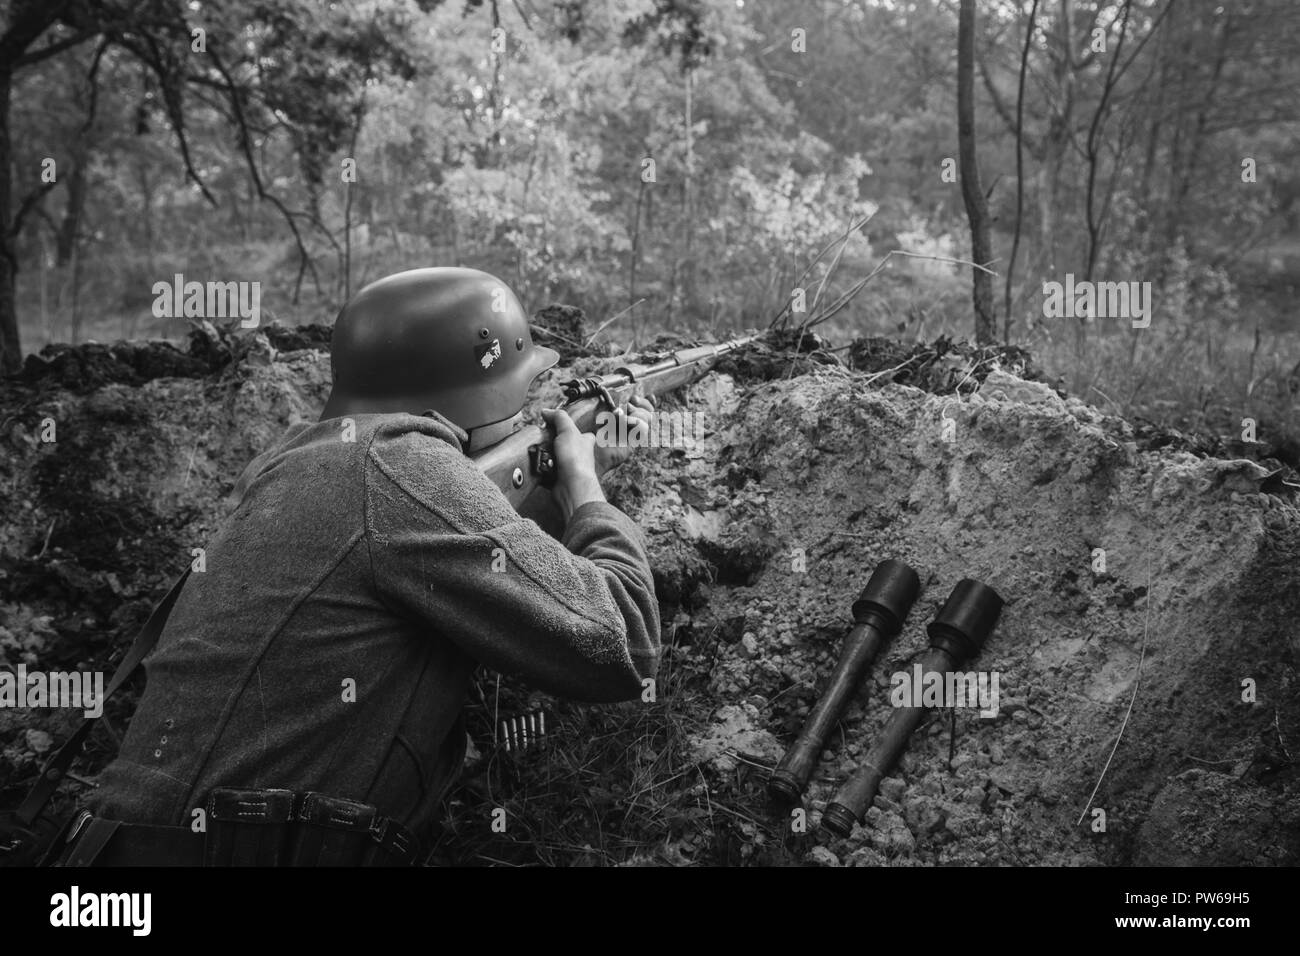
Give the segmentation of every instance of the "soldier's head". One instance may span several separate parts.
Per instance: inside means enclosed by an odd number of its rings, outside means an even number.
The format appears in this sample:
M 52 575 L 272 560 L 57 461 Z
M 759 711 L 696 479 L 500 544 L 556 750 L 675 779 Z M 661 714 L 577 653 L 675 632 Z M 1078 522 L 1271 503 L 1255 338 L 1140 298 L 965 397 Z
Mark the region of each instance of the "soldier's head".
M 486 273 L 468 268 L 426 268 L 397 273 L 362 288 L 342 309 L 334 325 L 331 353 L 333 386 L 321 419 L 357 414 L 436 411 L 470 434 L 469 451 L 498 442 L 519 427 L 528 389 L 535 376 L 557 364 L 556 351 L 533 343 L 525 310 L 504 282 Z

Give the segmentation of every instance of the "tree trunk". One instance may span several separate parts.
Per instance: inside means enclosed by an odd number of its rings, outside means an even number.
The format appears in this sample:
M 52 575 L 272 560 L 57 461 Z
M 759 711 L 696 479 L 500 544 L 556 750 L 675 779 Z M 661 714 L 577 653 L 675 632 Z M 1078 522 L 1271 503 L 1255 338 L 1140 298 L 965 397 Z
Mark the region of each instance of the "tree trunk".
M 78 237 L 81 219 L 84 208 L 87 158 L 84 144 L 78 142 L 67 178 L 68 192 L 67 204 L 57 234 L 56 263 L 59 268 L 65 267 L 72 261 Z
M 1069 211 L 1063 208 L 1063 175 L 1073 138 L 1073 112 L 1076 82 L 1072 33 L 1073 9 L 1071 0 L 1060 0 L 1058 14 L 1052 27 L 1050 43 L 1057 47 L 1057 56 L 1054 62 L 1055 104 L 1049 98 L 1049 119 L 1042 146 L 1042 165 L 1039 182 L 1039 200 L 1042 250 L 1046 252 L 1048 273 L 1055 274 L 1070 264 L 1062 247 L 1063 222 L 1069 223 Z
M 145 162 L 141 160 L 135 164 L 136 176 L 140 191 L 140 218 L 147 274 L 152 275 L 155 271 L 155 234 L 152 202 L 153 192 Z M 246 230 L 241 222 L 240 228 L 242 240 L 247 241 Z M 232 208 L 239 208 L 239 201 L 231 202 Z
M 981 265 L 992 259 L 987 201 L 981 184 L 976 154 L 974 115 L 974 39 L 975 11 L 974 0 L 961 0 L 958 30 L 957 101 L 960 172 L 963 198 L 971 232 L 972 260 Z M 973 300 L 975 312 L 975 339 L 979 345 L 992 344 L 996 338 L 992 276 L 982 269 L 973 268 Z
M 628 295 L 629 308 L 635 300 L 635 287 L 638 261 L 642 205 L 646 190 L 646 184 L 643 180 L 639 185 L 635 207 L 631 239 L 631 246 L 629 262 Z
M 683 204 L 682 208 L 683 238 L 682 302 L 684 307 L 693 308 L 694 298 L 693 224 L 696 212 L 693 207 L 692 178 L 694 157 L 693 140 L 693 68 L 687 68 L 684 77 L 685 99 L 685 167 L 683 173 Z
M 15 240 L 12 230 L 13 210 L 11 202 L 12 184 L 11 161 L 10 115 L 12 75 L 8 69 L 0 70 L 0 374 L 17 372 L 21 366 L 21 352 L 16 303 L 16 282 L 17 262 Z
M 1012 300 L 1014 271 L 1022 233 L 1024 196 L 1024 173 L 1023 154 L 1024 140 L 1023 127 L 1025 88 L 1028 69 L 1028 60 L 1035 31 L 1039 0 L 1033 0 L 1028 20 L 1018 75 L 1015 134 L 1016 182 L 1016 214 L 1012 245 L 1008 260 L 1005 282 L 1005 312 L 1003 326 L 1003 341 L 1009 343 L 1012 320 Z

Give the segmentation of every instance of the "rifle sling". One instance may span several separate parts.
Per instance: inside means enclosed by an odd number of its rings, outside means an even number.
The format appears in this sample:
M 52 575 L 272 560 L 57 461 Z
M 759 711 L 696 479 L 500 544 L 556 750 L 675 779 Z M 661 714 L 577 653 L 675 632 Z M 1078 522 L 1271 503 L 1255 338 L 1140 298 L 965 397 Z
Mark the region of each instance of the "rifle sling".
M 16 812 L 17 820 L 30 827 L 43 811 L 88 737 L 96 718 L 85 718 L 77 729 L 46 763 L 37 781 Z M 115 671 L 99 703 L 101 716 L 105 703 L 135 670 L 157 643 L 175 603 L 192 570 L 187 568 L 155 608 Z

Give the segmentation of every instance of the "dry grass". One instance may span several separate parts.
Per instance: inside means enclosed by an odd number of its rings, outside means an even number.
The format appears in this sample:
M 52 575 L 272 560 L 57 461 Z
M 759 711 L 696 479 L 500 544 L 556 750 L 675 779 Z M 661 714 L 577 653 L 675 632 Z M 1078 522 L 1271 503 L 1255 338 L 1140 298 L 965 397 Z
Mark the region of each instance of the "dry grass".
M 1300 331 L 1244 332 L 1222 320 L 1181 326 L 1153 323 L 1151 329 L 1097 329 L 1082 343 L 1046 340 L 1032 350 L 1043 368 L 1058 375 L 1067 390 L 1106 411 L 1130 419 L 1147 419 L 1160 425 L 1220 438 L 1230 445 L 1241 441 L 1243 418 L 1254 418 L 1258 439 L 1294 465 L 1300 449 Z
M 480 681 L 481 699 L 467 710 L 469 733 L 484 757 L 462 780 L 448 800 L 448 816 L 433 854 L 437 863 L 463 865 L 569 866 L 793 863 L 798 847 L 783 845 L 787 837 L 780 817 L 754 817 L 752 808 L 763 805 L 767 768 L 740 758 L 736 771 L 724 776 L 693 759 L 687 739 L 706 722 L 713 707 L 704 692 L 704 660 L 696 649 L 667 648 L 655 702 L 589 706 L 545 700 L 547 734 L 543 745 L 509 750 L 493 740 L 500 715 L 535 710 L 539 699 L 520 686 L 491 676 Z M 505 830 L 495 833 L 491 825 L 494 809 L 505 809 Z

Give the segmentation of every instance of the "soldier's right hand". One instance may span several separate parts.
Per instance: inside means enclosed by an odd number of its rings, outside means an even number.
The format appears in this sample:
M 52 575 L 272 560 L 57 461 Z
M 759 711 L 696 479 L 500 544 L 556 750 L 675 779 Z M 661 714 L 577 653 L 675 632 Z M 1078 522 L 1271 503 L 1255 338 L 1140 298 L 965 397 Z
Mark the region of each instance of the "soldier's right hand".
M 606 500 L 600 485 L 595 457 L 596 441 L 594 434 L 585 434 L 579 430 L 570 417 L 563 409 L 543 410 L 543 417 L 555 432 L 553 451 L 556 463 L 556 482 L 554 488 L 554 496 L 566 523 L 577 509 L 588 502 Z

